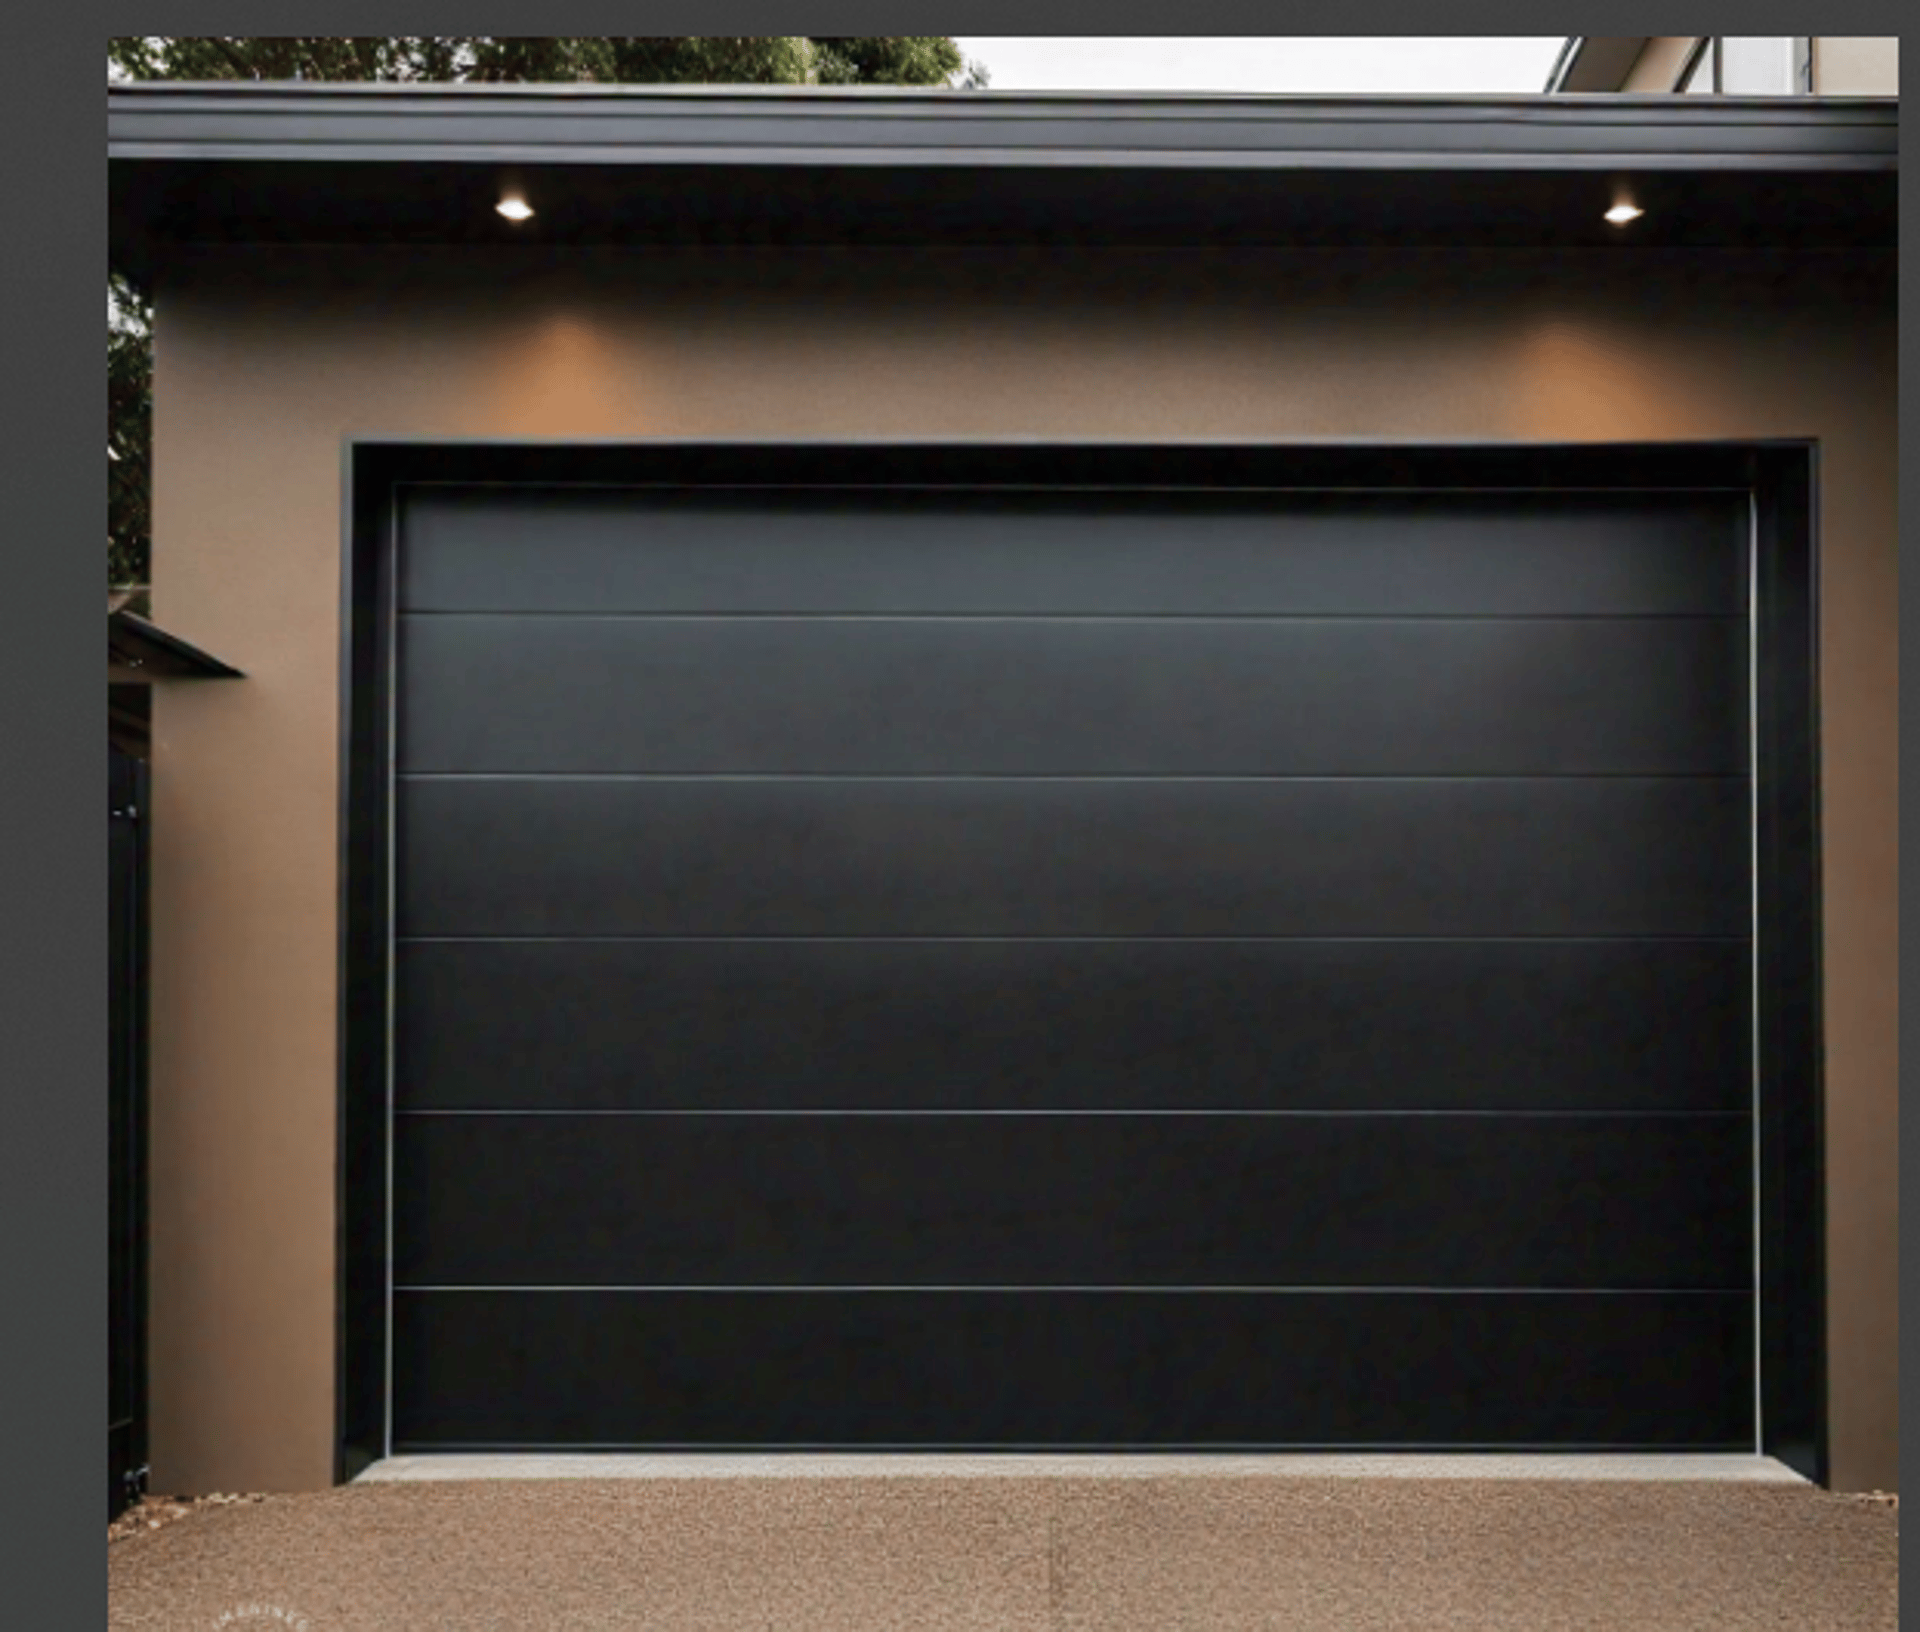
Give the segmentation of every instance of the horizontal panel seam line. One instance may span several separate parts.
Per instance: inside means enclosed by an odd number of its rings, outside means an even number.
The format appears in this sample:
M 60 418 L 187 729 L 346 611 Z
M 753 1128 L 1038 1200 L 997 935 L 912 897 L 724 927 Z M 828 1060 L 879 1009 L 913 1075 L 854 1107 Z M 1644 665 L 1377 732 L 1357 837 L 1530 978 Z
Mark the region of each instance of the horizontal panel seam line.
M 1519 486 L 1465 484 L 1321 485 L 1296 486 L 1219 484 L 1202 480 L 1183 484 L 958 481 L 840 482 L 770 481 L 605 481 L 528 478 L 407 477 L 392 483 L 398 489 L 513 489 L 528 492 L 614 491 L 703 493 L 795 491 L 859 494 L 1012 492 L 1212 495 L 1219 494 L 1317 494 L 1337 498 L 1358 494 L 1448 494 L 1463 496 L 1491 493 L 1550 494 L 1748 494 L 1749 484 L 1679 486 L 1544 484 Z M 1106 458 L 1171 451 L 1175 456 L 1215 457 L 1298 450 L 1286 444 L 1022 443 L 971 445 L 855 439 L 820 443 L 805 441 L 719 446 L 723 453 L 804 450 L 898 453 L 907 456 L 975 458 L 1010 453 L 1026 458 L 1048 454 Z M 1421 443 L 1415 452 L 1440 457 L 1521 458 L 1529 450 L 1482 443 L 1457 446 Z M 647 453 L 645 442 L 585 445 L 585 452 Z M 1342 455 L 1345 449 L 1308 447 L 1305 453 Z
M 1329 1110 L 1184 1108 L 1178 1109 L 874 1109 L 824 1108 L 820 1109 L 570 1108 L 395 1108 L 397 1117 L 686 1117 L 818 1118 L 839 1117 L 882 1118 L 1164 1118 L 1168 1117 L 1342 1119 L 1407 1118 L 1621 1120 L 1682 1120 L 1749 1119 L 1749 1110 L 1569 1110 L 1565 1109 L 1459 1110 L 1449 1109 Z
M 536 1283 L 514 1284 L 429 1284 L 396 1282 L 393 1291 L 413 1293 L 733 1293 L 803 1295 L 898 1293 L 927 1294 L 1040 1294 L 1081 1293 L 1145 1295 L 1536 1296 L 1653 1296 L 1748 1297 L 1751 1287 L 1462 1287 L 1410 1285 L 1360 1286 L 1293 1284 L 1150 1285 L 1116 1284 L 702 1284 Z
M 1121 1453 L 1145 1458 L 1196 1452 L 1235 1455 L 1266 1452 L 1384 1453 L 1388 1452 L 1645 1453 L 1652 1455 L 1690 1455 L 1720 1452 L 1753 1453 L 1748 1438 L 1732 1440 L 1238 1440 L 1212 1440 L 394 1440 L 393 1455 L 488 1452 L 561 1455 L 572 1452 L 832 1452 L 854 1457 L 892 1452 L 1056 1452 L 1078 1455 Z
M 758 783 L 803 782 L 866 784 L 874 783 L 1065 782 L 1210 784 L 1221 783 L 1469 782 L 1537 783 L 1579 781 L 1707 782 L 1747 782 L 1746 771 L 1637 771 L 1444 773 L 1357 772 L 1343 773 L 1033 773 L 1009 772 L 916 773 L 832 772 L 720 772 L 396 771 L 396 782 L 595 782 Z
M 1748 944 L 1750 936 L 1743 932 L 1678 932 L 1607 935 L 1234 935 L 905 935 L 878 933 L 867 935 L 803 934 L 522 934 L 396 934 L 395 944 L 772 944 L 1084 944 L 1111 945 L 1158 944 L 1443 944 L 1478 945 L 1519 944 Z
M 1342 623 L 1696 623 L 1742 626 L 1748 621 L 1748 612 L 1500 613 L 1309 612 L 1251 614 L 1194 612 L 1044 612 L 1022 611 L 922 612 L 770 611 L 748 610 L 702 611 L 654 610 L 618 611 L 533 608 L 424 608 L 400 610 L 399 620 L 465 618 L 486 618 L 502 621 L 556 620 L 629 622 L 952 623 L 1231 623 L 1256 624 Z

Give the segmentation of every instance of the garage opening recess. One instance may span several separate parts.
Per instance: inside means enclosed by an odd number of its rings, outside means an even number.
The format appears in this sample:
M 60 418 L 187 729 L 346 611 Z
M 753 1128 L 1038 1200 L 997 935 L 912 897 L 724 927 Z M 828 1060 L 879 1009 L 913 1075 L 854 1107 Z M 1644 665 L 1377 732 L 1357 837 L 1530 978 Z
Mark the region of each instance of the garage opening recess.
M 339 1478 L 393 1452 L 461 1449 L 1762 1450 L 1824 1484 L 1814 444 L 572 443 L 358 440 L 344 449 Z

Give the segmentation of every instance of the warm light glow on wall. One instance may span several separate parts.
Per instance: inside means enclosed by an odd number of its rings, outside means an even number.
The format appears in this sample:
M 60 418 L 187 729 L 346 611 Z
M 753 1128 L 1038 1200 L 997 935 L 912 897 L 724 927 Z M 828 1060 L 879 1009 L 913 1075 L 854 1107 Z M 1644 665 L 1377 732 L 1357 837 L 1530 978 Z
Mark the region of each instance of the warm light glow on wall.
M 519 194 L 508 194 L 502 198 L 496 206 L 497 212 L 508 219 L 519 222 L 530 218 L 536 213 Z
M 526 299 L 532 310 L 496 331 L 495 340 L 476 355 L 463 408 L 472 434 L 538 437 L 616 437 L 657 433 L 661 425 L 649 347 L 612 313 L 575 301 L 558 289 Z

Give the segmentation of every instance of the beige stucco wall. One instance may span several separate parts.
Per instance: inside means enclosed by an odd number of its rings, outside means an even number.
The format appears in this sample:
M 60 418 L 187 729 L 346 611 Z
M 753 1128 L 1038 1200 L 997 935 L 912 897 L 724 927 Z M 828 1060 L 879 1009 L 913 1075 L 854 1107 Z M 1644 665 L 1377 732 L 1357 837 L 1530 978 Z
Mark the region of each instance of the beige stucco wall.
M 1812 51 L 1813 90 L 1818 95 L 1898 95 L 1898 37 L 1842 37 L 1822 36 L 1813 38 Z
M 1842 96 L 1898 96 L 1898 37 L 1851 37 L 1815 36 L 1811 43 L 1812 92 L 1817 95 Z M 1625 92 L 1659 93 L 1675 90 L 1680 72 L 1698 37 L 1650 37 L 1617 88 Z
M 1623 91 L 1657 93 L 1677 90 L 1680 75 L 1697 41 L 1697 37 L 1650 37 L 1619 88 Z
M 1831 1393 L 1835 1478 L 1843 1489 L 1896 1486 L 1896 364 L 1892 256 L 1591 253 L 1110 252 L 1102 254 L 364 252 L 222 250 L 183 265 L 158 291 L 154 613 L 169 629 L 245 669 L 244 682 L 161 690 L 154 725 L 152 1284 L 153 1487 L 170 1491 L 312 1488 L 330 1479 L 334 1341 L 336 852 L 341 440 L 350 433 L 571 437 L 677 435 L 1620 439 L 1819 435 L 1823 440 L 1823 663 Z

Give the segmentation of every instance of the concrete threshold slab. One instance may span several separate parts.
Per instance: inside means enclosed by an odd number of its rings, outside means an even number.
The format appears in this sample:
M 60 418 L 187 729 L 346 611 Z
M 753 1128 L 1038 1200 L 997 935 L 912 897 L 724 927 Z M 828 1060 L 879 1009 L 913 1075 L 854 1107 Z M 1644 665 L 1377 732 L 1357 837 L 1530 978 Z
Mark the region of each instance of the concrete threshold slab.
M 390 1457 L 367 1468 L 355 1481 L 558 1479 L 562 1478 L 637 1479 L 862 1477 L 905 1478 L 1045 1477 L 1081 1478 L 1252 1477 L 1312 1478 L 1537 1479 L 1572 1481 L 1720 1481 L 1802 1484 L 1805 1479 L 1772 1457 L 1741 1453 L 1560 1454 L 1488 1453 L 1069 1454 L 989 1453 L 532 1453 L 413 1454 Z

